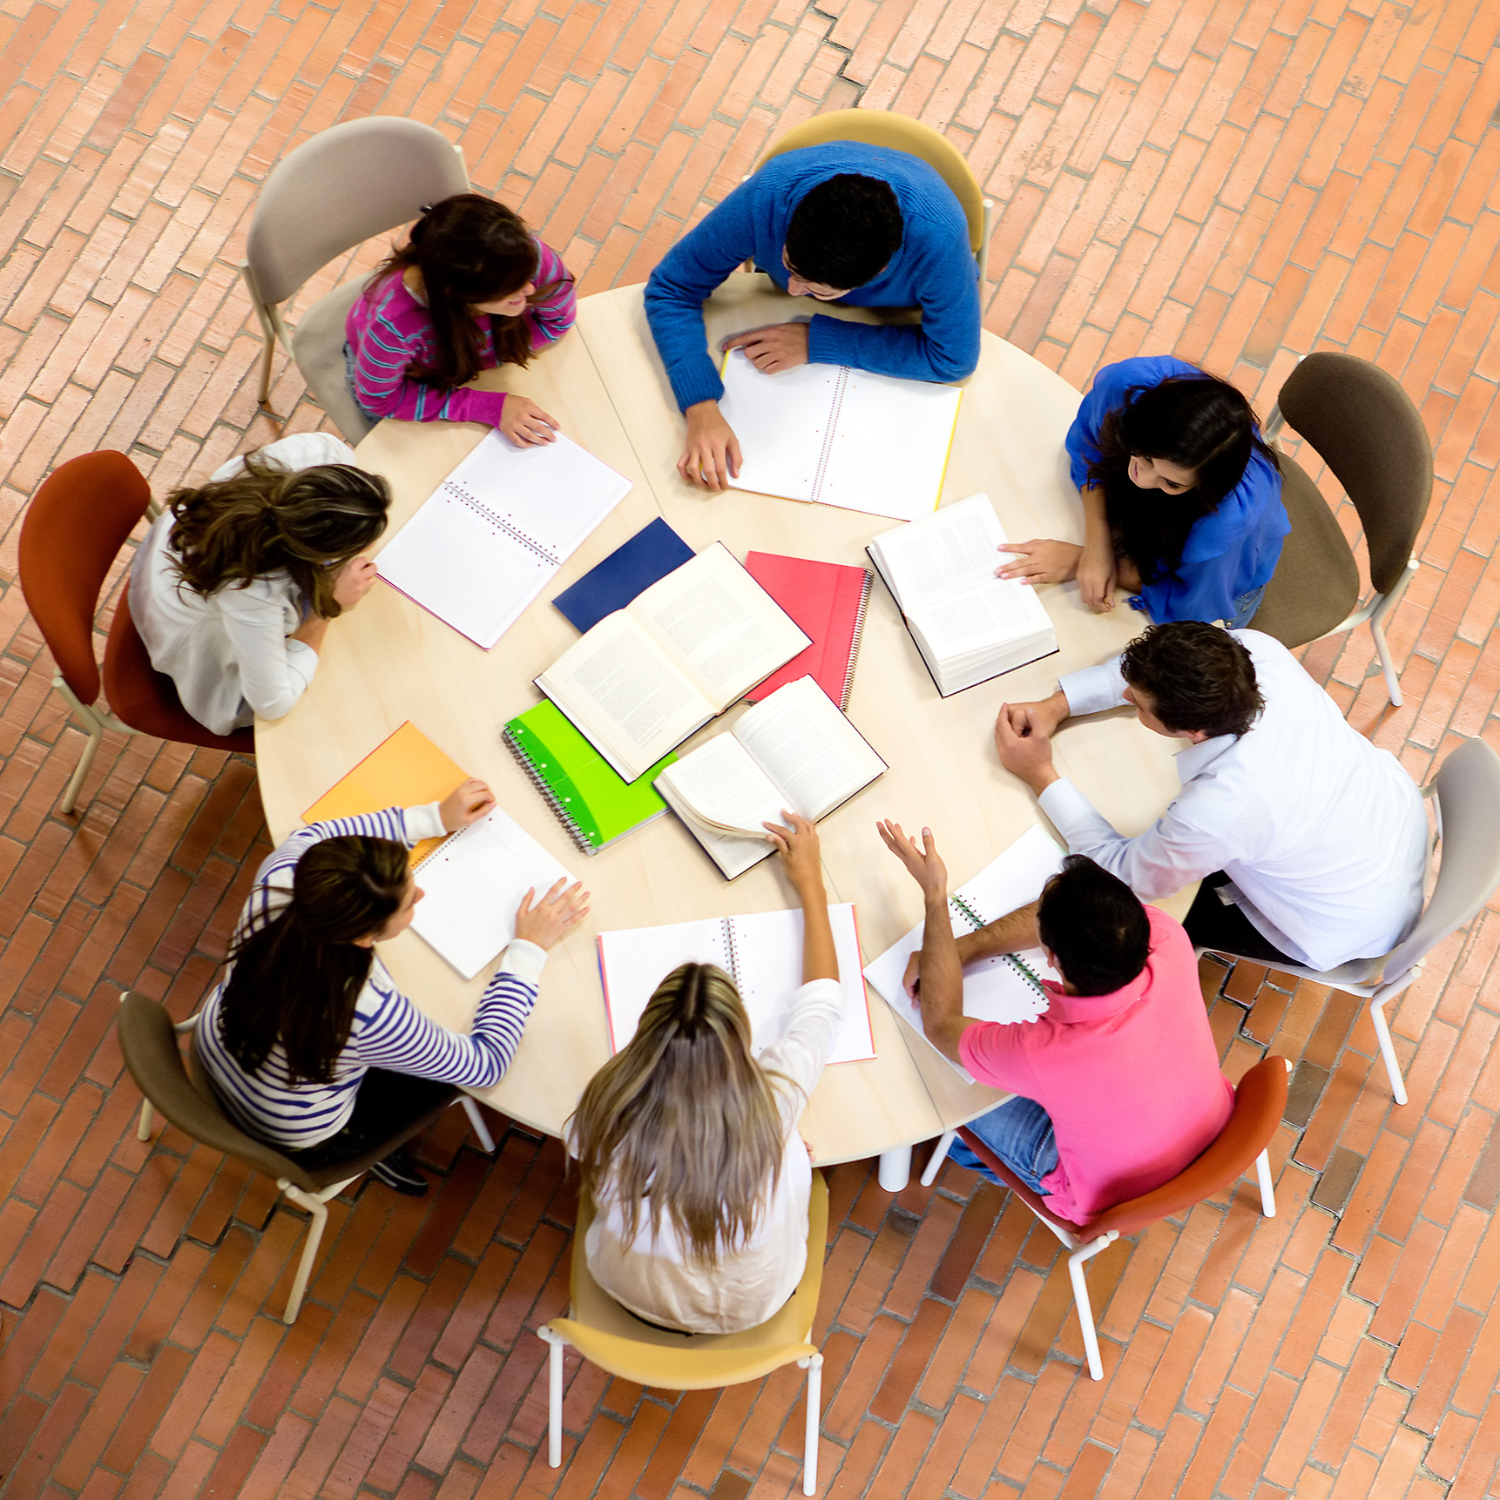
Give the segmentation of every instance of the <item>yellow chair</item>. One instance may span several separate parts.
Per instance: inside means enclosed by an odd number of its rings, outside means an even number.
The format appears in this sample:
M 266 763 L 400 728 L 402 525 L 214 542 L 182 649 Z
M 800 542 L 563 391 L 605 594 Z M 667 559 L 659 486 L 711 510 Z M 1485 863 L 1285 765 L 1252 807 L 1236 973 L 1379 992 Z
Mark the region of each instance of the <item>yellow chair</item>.
M 959 151 L 939 132 L 913 118 L 881 110 L 847 109 L 820 114 L 791 129 L 769 147 L 757 166 L 786 152 L 835 141 L 850 141 L 906 152 L 924 160 L 938 172 L 963 207 L 969 226 L 970 243 L 978 268 L 982 300 L 984 291 L 991 231 L 992 200 L 984 196 L 980 184 Z
M 563 1349 L 571 1344 L 581 1355 L 613 1375 L 642 1385 L 675 1390 L 709 1389 L 756 1380 L 793 1361 L 808 1371 L 803 1493 L 815 1494 L 820 1410 L 822 1356 L 810 1340 L 820 1290 L 826 1241 L 828 1197 L 823 1175 L 814 1170 L 810 1200 L 807 1267 L 792 1297 L 770 1320 L 754 1328 L 731 1335 L 689 1335 L 656 1328 L 636 1318 L 601 1290 L 587 1269 L 584 1246 L 594 1208 L 580 1200 L 571 1261 L 571 1305 L 568 1317 L 552 1319 L 537 1331 L 550 1347 L 548 1462 L 555 1469 L 561 1462 Z

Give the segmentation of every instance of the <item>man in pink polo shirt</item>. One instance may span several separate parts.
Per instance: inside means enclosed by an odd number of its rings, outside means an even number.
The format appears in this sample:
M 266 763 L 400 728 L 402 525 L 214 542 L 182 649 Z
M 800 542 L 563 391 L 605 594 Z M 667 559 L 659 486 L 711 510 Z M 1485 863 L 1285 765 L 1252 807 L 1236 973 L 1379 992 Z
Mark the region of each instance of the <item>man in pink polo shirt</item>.
M 947 874 L 930 831 L 924 828 L 922 849 L 895 824 L 883 823 L 880 835 L 923 888 L 926 920 L 923 947 L 907 974 L 908 987 L 920 1001 L 924 1032 L 932 1043 L 981 1081 L 1017 1095 L 968 1126 L 1062 1218 L 1081 1225 L 1111 1206 L 1149 1191 L 1178 1174 L 1220 1133 L 1232 1113 L 1234 1090 L 1221 1073 L 1198 982 L 1194 948 L 1180 924 L 1156 908 L 1144 907 L 1124 883 L 1084 856 L 1070 855 L 1036 902 L 957 940 L 947 910 Z M 1047 983 L 1049 1009 L 1033 1023 L 1001 1024 L 967 1018 L 962 1011 L 963 964 L 1041 944 L 1064 983 Z M 956 1141 L 949 1153 L 960 1165 L 983 1170 L 974 1155 Z

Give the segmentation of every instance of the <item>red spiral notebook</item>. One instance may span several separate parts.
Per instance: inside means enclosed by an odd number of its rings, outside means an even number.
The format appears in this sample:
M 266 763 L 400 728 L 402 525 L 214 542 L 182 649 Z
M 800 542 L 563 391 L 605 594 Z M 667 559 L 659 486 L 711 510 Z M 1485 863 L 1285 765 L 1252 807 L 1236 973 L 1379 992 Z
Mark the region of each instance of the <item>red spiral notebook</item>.
M 752 551 L 746 555 L 745 567 L 754 579 L 811 639 L 814 643 L 746 695 L 750 702 L 760 702 L 778 688 L 805 675 L 812 675 L 828 697 L 846 711 L 872 579 L 871 573 L 864 568 Z

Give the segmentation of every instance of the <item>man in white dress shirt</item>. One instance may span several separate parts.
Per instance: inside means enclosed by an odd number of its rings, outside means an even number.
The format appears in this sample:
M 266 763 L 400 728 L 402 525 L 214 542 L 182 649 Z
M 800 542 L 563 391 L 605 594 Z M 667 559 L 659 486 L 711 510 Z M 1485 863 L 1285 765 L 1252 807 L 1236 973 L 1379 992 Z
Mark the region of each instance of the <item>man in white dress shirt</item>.
M 1284 646 L 1264 633 L 1178 621 L 1151 627 L 1115 661 L 1063 676 L 1057 692 L 1043 702 L 1003 706 L 994 732 L 1001 764 L 1028 784 L 1072 852 L 1085 854 L 1126 882 L 1142 899 L 1168 894 L 1201 877 L 1204 883 L 1184 924 L 1195 944 L 1275 964 L 1289 962 L 1321 970 L 1390 952 L 1408 933 L 1421 912 L 1428 826 L 1420 792 L 1396 759 L 1359 734 Z M 1124 838 L 1054 766 L 1050 736 L 1066 718 L 1122 705 L 1132 704 L 1145 727 L 1188 742 L 1176 759 L 1182 790 L 1153 827 L 1133 838 Z

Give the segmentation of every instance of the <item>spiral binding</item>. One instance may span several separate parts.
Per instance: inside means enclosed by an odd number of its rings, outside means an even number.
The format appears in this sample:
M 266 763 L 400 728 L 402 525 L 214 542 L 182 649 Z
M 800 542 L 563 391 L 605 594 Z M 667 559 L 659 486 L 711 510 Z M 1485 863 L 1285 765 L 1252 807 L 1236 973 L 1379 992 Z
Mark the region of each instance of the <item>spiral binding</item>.
M 814 478 L 811 498 L 815 501 L 820 500 L 823 485 L 831 455 L 844 396 L 850 372 L 848 368 L 840 366 L 836 382 L 834 397 L 824 441 Z
M 1042 980 L 1023 959 L 1014 954 L 1002 955 L 1003 961 L 1011 966 L 1022 980 L 1044 999 L 1048 997 Z M 988 924 L 961 894 L 950 896 L 950 902 L 970 923 L 976 931 Z
M 413 867 L 412 873 L 416 874 L 440 856 L 459 838 L 467 831 L 467 827 L 448 834 L 436 848 L 431 851 Z
M 852 689 L 855 666 L 861 642 L 869 598 L 873 582 L 873 574 L 868 570 L 864 570 L 864 581 L 853 634 L 851 642 L 847 667 L 840 703 L 841 710 L 847 712 Z
M 444 486 L 447 490 L 478 513 L 484 516 L 514 540 L 551 566 L 560 568 L 563 560 L 518 529 L 502 516 L 487 506 L 469 491 L 450 479 Z
M 738 991 L 741 985 L 736 933 L 733 918 L 722 918 L 725 946 L 728 957 L 729 971 Z
M 949 898 L 951 903 L 967 920 L 976 931 L 986 925 L 985 921 L 960 894 L 955 894 Z
M 599 851 L 573 818 L 570 811 L 543 778 L 517 737 L 507 728 L 503 734 L 503 740 L 517 760 L 526 776 L 540 793 L 581 852 L 591 856 Z

